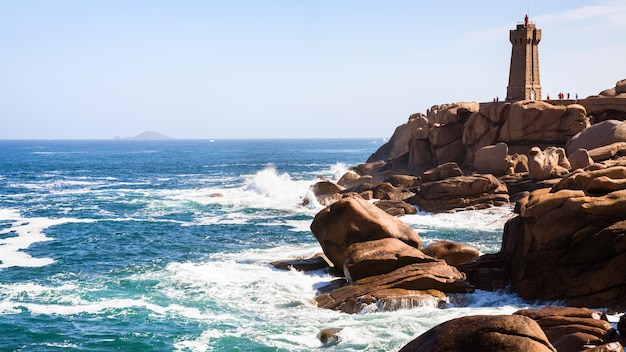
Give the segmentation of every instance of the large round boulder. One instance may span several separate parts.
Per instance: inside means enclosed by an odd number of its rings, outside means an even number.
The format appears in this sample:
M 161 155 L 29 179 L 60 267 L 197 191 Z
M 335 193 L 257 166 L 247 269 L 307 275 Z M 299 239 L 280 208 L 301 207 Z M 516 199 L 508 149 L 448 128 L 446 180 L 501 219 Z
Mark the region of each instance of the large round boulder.
M 418 249 L 421 249 L 421 240 L 416 231 L 400 220 L 360 197 L 346 197 L 320 211 L 315 217 L 311 225 L 311 230 L 329 259 L 337 268 L 342 268 L 347 258 L 347 248 L 354 243 L 363 242 L 387 238 L 396 238 L 409 245 Z
M 566 150 L 568 155 L 579 149 L 583 149 L 590 150 L 620 142 L 626 142 L 626 122 L 623 122 L 615 120 L 608 120 L 593 125 L 585 129 L 572 137 L 570 141 L 566 145 Z
M 458 318 L 437 325 L 403 347 L 399 352 L 447 352 L 451 351 L 464 352 L 472 352 L 476 351 L 487 352 L 515 351 L 524 352 L 552 352 L 556 351 L 538 324 L 530 318 L 518 315 L 478 315 Z

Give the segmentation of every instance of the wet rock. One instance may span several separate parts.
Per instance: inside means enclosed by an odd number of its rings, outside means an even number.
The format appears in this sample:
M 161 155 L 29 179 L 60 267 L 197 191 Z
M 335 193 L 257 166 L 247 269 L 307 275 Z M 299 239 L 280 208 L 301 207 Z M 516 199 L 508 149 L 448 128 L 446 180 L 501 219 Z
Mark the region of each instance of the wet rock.
M 269 264 L 278 269 L 285 270 L 289 270 L 293 269 L 299 271 L 307 272 L 310 271 L 314 271 L 328 268 L 332 265 L 323 253 L 319 253 L 309 258 L 302 258 L 290 259 L 274 261 Z
M 471 262 L 458 265 L 457 268 L 465 274 L 469 283 L 478 289 L 490 291 L 504 290 L 509 284 L 510 258 L 500 253 L 484 254 Z
M 464 293 L 473 292 L 473 287 L 464 279 L 464 275 L 453 267 L 448 265 L 443 261 L 434 261 L 436 262 L 418 263 L 403 266 L 389 273 L 368 277 L 355 281 L 350 285 L 345 286 L 326 294 L 319 295 L 315 297 L 319 307 L 324 308 L 338 310 L 349 313 L 359 312 L 367 305 L 378 302 L 377 292 L 386 292 L 390 289 L 403 289 L 413 296 L 414 291 L 426 291 L 421 293 L 435 297 L 442 297 L 439 292 L 458 293 Z M 401 294 L 396 299 L 402 299 Z M 429 290 L 434 290 L 430 295 Z
M 340 342 L 339 341 L 340 339 L 339 334 L 342 330 L 342 328 L 328 328 L 320 331 L 316 336 L 320 341 L 323 345 L 325 347 L 327 347 L 335 345 Z

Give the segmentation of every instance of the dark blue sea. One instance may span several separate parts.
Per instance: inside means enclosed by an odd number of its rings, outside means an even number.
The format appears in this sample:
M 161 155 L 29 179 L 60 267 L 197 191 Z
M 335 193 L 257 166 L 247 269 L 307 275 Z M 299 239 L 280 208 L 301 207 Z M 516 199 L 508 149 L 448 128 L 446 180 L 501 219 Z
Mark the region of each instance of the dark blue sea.
M 0 351 L 311 351 L 322 347 L 315 335 L 323 328 L 342 328 L 340 343 L 323 349 L 331 351 L 394 351 L 436 324 L 462 315 L 509 313 L 527 305 L 511 294 L 478 292 L 461 305 L 442 310 L 430 305 L 391 312 L 374 312 L 352 315 L 317 308 L 313 300 L 316 286 L 334 279 L 323 272 L 306 273 L 276 270 L 268 263 L 275 260 L 310 256 L 322 250 L 308 228 L 315 214 L 322 209 L 308 190 L 320 176 L 336 180 L 351 166 L 364 162 L 383 142 L 375 139 L 321 140 L 23 141 L 0 141 Z M 441 238 L 471 243 L 485 253 L 499 251 L 503 223 L 513 215 L 509 207 L 435 215 L 421 213 L 401 218 L 419 232 L 425 244 Z

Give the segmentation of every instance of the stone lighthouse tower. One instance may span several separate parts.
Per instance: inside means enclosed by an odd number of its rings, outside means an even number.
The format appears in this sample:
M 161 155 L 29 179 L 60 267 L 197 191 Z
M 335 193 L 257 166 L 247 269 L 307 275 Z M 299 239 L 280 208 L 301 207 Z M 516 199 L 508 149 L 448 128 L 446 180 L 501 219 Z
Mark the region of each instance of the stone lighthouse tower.
M 536 28 L 535 24 L 528 21 L 528 15 L 526 15 L 524 22 L 517 25 L 515 30 L 510 30 L 510 41 L 512 45 L 509 80 L 507 90 L 507 100 L 542 100 L 539 70 L 538 45 L 541 39 L 541 30 Z

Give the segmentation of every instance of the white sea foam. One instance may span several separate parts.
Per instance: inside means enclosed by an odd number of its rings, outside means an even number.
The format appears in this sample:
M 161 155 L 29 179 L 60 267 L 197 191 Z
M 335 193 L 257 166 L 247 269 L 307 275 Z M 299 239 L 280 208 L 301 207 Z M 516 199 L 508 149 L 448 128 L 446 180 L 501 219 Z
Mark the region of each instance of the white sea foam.
M 0 302 L 0 314 L 14 313 L 19 311 L 24 308 L 33 314 L 56 315 L 98 314 L 111 310 L 120 310 L 120 311 L 139 308 L 148 310 L 155 314 L 163 316 L 179 316 L 191 319 L 200 319 L 205 317 L 198 308 L 190 307 L 186 307 L 176 304 L 166 306 L 162 306 L 147 302 L 141 299 L 105 299 L 100 301 L 86 304 L 47 304 L 24 302 L 14 302 L 6 301 Z
M 347 164 L 343 163 L 337 163 L 330 166 L 330 172 L 332 175 L 332 179 L 336 181 L 337 181 L 349 170 L 349 166 Z
M 209 351 L 219 350 L 215 346 L 225 339 L 247 340 L 267 348 L 295 351 L 306 351 L 323 347 L 315 335 L 323 328 L 341 328 L 339 343 L 328 350 L 362 351 L 395 350 L 436 324 L 461 316 L 475 314 L 509 314 L 528 305 L 514 295 L 479 291 L 467 297 L 468 306 L 452 306 L 447 309 L 423 307 L 391 312 L 352 315 L 317 307 L 313 299 L 317 284 L 330 281 L 334 278 L 322 272 L 305 273 L 273 269 L 268 263 L 273 260 L 294 257 L 306 257 L 320 251 L 319 245 L 305 245 L 246 250 L 239 253 L 215 253 L 202 262 L 171 262 L 164 267 L 129 275 L 125 280 L 157 281 L 159 294 L 165 296 L 154 302 L 150 297 L 138 296 L 112 297 L 95 299 L 105 287 L 85 286 L 79 281 L 50 287 L 37 284 L 27 283 L 0 285 L 0 315 L 18 314 L 27 311 L 33 314 L 69 316 L 74 315 L 105 315 L 112 317 L 136 310 L 144 310 L 157 319 L 184 319 L 207 327 L 198 335 L 182 335 L 173 347 L 178 350 Z M 85 295 L 83 290 L 89 290 L 90 294 Z
M 291 231 L 298 232 L 309 232 L 310 230 L 311 220 L 288 220 L 284 222 L 284 226 L 285 225 L 289 226 Z
M 15 210 L 9 209 L 0 209 L 0 220 L 12 222 L 11 227 L 0 230 L 0 235 L 10 235 L 0 241 L 0 268 L 5 268 L 18 266 L 25 267 L 39 267 L 48 265 L 56 261 L 51 258 L 35 258 L 23 251 L 35 243 L 54 240 L 44 235 L 44 230 L 49 227 L 72 222 L 93 222 L 96 220 L 64 218 L 55 219 L 39 217 L 29 218 L 25 218 L 19 215 Z M 10 236 L 11 234 L 15 234 L 15 236 Z
M 440 309 L 428 306 L 383 313 L 351 315 L 318 308 L 313 300 L 316 286 L 334 278 L 320 272 L 306 273 L 276 270 L 268 265 L 268 261 L 290 257 L 306 257 L 320 251 L 319 245 L 312 245 L 307 248 L 287 247 L 247 250 L 241 253 L 221 253 L 213 255 L 203 262 L 195 263 L 170 263 L 163 271 L 140 274 L 143 278 L 156 279 L 163 284 L 161 291 L 174 301 L 194 300 L 204 302 L 209 311 L 202 312 L 201 321 L 212 322 L 219 318 L 225 328 L 217 330 L 213 324 L 198 337 L 183 340 L 176 344 L 176 348 L 197 351 L 212 351 L 211 345 L 224 338 L 240 338 L 244 336 L 262 345 L 286 350 L 303 351 L 322 347 L 315 335 L 322 329 L 332 327 L 342 328 L 339 345 L 328 347 L 332 350 L 364 351 L 396 350 L 411 339 L 437 324 L 461 316 L 475 314 L 507 314 L 530 306 L 515 295 L 480 291 L 468 296 L 466 300 L 467 306 L 451 304 L 449 309 Z
M 180 341 L 174 344 L 176 351 L 185 351 L 202 352 L 210 350 L 210 344 L 211 340 L 220 338 L 222 336 L 222 332 L 218 330 L 214 329 L 209 329 L 201 333 L 199 337 L 189 340 Z
M 401 219 L 405 222 L 418 230 L 427 231 L 431 229 L 470 229 L 482 231 L 501 231 L 505 223 L 515 215 L 512 211 L 512 207 L 505 206 L 503 207 L 493 207 L 480 210 L 464 211 L 460 211 L 452 213 L 441 213 L 435 214 L 423 212 L 412 215 L 404 215 Z
M 151 202 L 148 206 L 152 214 L 157 214 L 161 210 L 166 213 L 182 207 L 220 205 L 226 213 L 197 211 L 196 221 L 189 225 L 204 224 L 244 224 L 253 219 L 266 219 L 270 222 L 276 219 L 276 214 L 270 214 L 266 211 L 277 211 L 289 213 L 298 213 L 312 216 L 322 208 L 310 191 L 310 187 L 316 180 L 293 180 L 288 173 L 280 173 L 271 165 L 254 174 L 242 176 L 237 182 L 230 184 L 225 187 L 212 187 L 171 190 L 157 190 L 152 196 L 142 198 L 142 200 Z M 264 211 L 258 212 L 243 211 L 250 209 L 261 209 Z
M 274 166 L 271 165 L 251 176 L 247 177 L 246 183 L 243 189 L 247 191 L 253 191 L 255 195 L 263 197 L 263 201 L 272 205 L 271 208 L 286 209 L 292 209 L 302 203 L 307 194 L 311 181 L 298 181 L 292 180 L 289 174 L 285 173 L 278 173 Z

